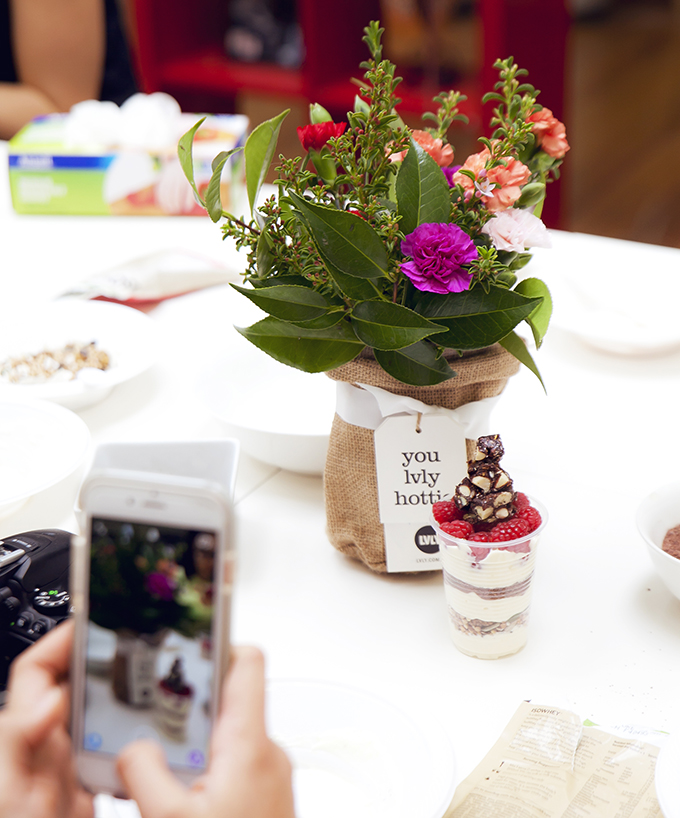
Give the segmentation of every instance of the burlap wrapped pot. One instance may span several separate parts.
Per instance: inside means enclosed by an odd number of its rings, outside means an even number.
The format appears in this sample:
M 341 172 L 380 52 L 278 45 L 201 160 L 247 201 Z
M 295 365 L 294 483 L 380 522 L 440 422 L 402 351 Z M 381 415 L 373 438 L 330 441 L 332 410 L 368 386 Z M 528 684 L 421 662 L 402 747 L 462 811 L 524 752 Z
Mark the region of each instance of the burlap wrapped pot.
M 377 573 L 387 571 L 383 528 L 379 516 L 378 497 L 373 430 L 347 423 L 336 414 L 332 426 L 324 476 L 324 484 L 328 537 L 333 546 L 344 554 L 361 561 Z M 396 394 L 415 398 L 426 404 L 455 409 L 468 403 L 499 395 L 503 390 L 509 377 L 519 370 L 519 362 L 498 344 L 484 349 L 468 352 L 461 358 L 455 353 L 448 359 L 457 376 L 439 385 L 420 387 L 401 383 L 386 373 L 372 357 L 362 356 L 327 373 L 334 380 L 376 386 Z M 473 442 L 468 440 L 468 455 Z

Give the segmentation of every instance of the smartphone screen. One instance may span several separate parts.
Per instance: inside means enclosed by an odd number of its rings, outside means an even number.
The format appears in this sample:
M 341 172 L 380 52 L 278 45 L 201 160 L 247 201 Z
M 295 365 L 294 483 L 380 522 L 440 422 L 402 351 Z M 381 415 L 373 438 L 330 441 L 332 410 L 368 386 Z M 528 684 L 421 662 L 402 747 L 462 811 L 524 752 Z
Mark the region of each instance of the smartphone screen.
M 89 604 L 87 631 L 83 750 L 113 757 L 128 743 L 139 738 L 153 738 L 162 744 L 170 765 L 198 772 L 205 766 L 209 743 L 213 668 L 211 653 L 215 637 L 213 595 L 217 538 L 215 532 L 96 517 L 91 520 Z

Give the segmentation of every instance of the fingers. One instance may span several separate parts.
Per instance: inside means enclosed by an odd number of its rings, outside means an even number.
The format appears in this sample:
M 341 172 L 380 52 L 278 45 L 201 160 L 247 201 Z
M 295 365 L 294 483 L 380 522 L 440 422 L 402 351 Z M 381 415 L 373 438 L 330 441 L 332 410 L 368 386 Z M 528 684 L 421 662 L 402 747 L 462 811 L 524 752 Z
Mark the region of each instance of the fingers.
M 213 732 L 212 750 L 214 758 L 232 749 L 234 741 L 251 741 L 263 738 L 266 734 L 265 719 L 265 680 L 264 657 L 259 649 L 252 647 L 233 648 L 231 665 L 223 686 L 221 713 Z
M 9 685 L 7 709 L 29 712 L 35 708 L 36 702 L 41 701 L 44 695 L 68 675 L 73 639 L 73 623 L 68 621 L 51 631 L 18 657 L 12 664 Z
M 188 790 L 174 777 L 167 764 L 162 748 L 155 741 L 141 740 L 126 746 L 119 755 L 117 763 L 117 770 L 129 797 L 136 800 L 143 818 L 159 818 L 163 816 L 184 814 L 185 804 L 188 808 Z M 186 814 L 191 815 L 187 808 Z

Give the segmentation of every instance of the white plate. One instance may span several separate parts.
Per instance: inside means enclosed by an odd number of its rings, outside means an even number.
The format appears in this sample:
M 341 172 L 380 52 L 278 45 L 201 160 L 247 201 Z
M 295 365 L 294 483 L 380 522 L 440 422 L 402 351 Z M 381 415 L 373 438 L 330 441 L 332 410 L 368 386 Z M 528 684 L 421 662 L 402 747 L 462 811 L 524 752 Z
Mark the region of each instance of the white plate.
M 656 793 L 664 818 L 680 818 L 680 776 L 678 772 L 680 768 L 680 732 L 671 735 L 660 750 L 656 765 L 655 778 Z
M 0 328 L 0 362 L 12 356 L 35 354 L 45 349 L 61 347 L 69 343 L 88 343 L 95 340 L 98 347 L 108 353 L 111 361 L 109 369 L 102 371 L 87 369 L 70 381 L 38 384 L 10 384 L 0 381 L 0 399 L 23 397 L 50 400 L 72 409 L 80 409 L 98 402 L 106 397 L 115 386 L 128 380 L 144 371 L 155 362 L 157 354 L 156 329 L 152 320 L 137 310 L 109 302 L 62 299 L 46 304 L 38 305 L 30 311 L 8 316 Z
M 677 302 L 680 295 L 680 266 L 676 249 L 586 235 L 551 231 L 553 248 L 532 250 L 533 259 L 523 272 L 544 280 L 551 291 L 555 307 L 551 324 L 570 333 L 598 350 L 623 355 L 645 355 L 666 353 L 680 347 L 680 323 L 677 319 Z
M 452 799 L 455 786 L 455 759 L 449 739 L 433 720 L 415 720 L 387 701 L 367 692 L 333 683 L 298 680 L 279 680 L 268 684 L 268 724 L 270 736 L 285 749 L 293 764 L 297 818 L 441 818 Z
M 32 496 L 56 484 L 70 475 L 81 465 L 87 453 L 90 439 L 89 429 L 83 421 L 70 410 L 48 401 L 12 401 L 0 400 L 0 517 L 12 513 Z

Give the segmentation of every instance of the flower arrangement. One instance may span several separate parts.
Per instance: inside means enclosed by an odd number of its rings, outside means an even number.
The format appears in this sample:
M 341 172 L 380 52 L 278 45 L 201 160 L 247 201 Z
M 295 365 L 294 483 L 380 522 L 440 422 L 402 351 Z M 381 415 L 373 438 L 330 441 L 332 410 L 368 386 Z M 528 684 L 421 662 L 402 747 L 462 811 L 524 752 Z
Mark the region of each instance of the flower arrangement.
M 360 66 L 366 71 L 347 123 L 335 123 L 320 105 L 310 105 L 310 124 L 297 130 L 306 155 L 292 159 L 279 156 L 277 194 L 258 204 L 258 194 L 271 165 L 285 112 L 255 127 L 244 147 L 250 219 L 223 212 L 219 194 L 221 172 L 232 151 L 222 153 L 213 161 L 213 177 L 201 202 L 223 233 L 249 252 L 244 286 L 232 285 L 267 313 L 267 317 L 238 332 L 275 359 L 308 372 L 328 371 L 364 354 L 372 354 L 380 366 L 401 383 L 432 386 L 456 375 L 443 352 L 449 348 L 459 353 L 499 343 L 541 378 L 523 340 L 514 332 L 518 324 L 526 321 L 538 347 L 548 327 L 552 306 L 547 286 L 535 277 L 518 281 L 518 271 L 530 260 L 529 248 L 548 245 L 547 231 L 538 216 L 549 179 L 555 178 L 568 146 L 564 125 L 536 102 L 538 92 L 521 78 L 526 74 L 511 58 L 495 63 L 500 79 L 482 101 L 494 103 L 491 139 L 480 138 L 481 150 L 456 167 L 448 133 L 454 122 L 466 119 L 458 110 L 465 97 L 454 90 L 433 98 L 438 110 L 424 115 L 428 128 L 411 131 L 396 113 L 398 79 L 394 65 L 382 57 L 381 27 L 374 21 L 364 31 L 371 58 Z M 179 140 L 178 153 L 185 173 L 193 186 L 192 141 L 200 122 Z
M 197 589 L 195 582 L 188 578 L 182 562 L 190 543 L 177 540 L 173 529 L 164 530 L 151 526 L 132 525 L 115 521 L 98 521 L 93 528 L 90 591 L 90 619 L 99 626 L 116 631 L 130 631 L 136 634 L 157 634 L 169 628 L 189 638 L 209 632 L 211 623 L 212 599 L 208 589 Z

